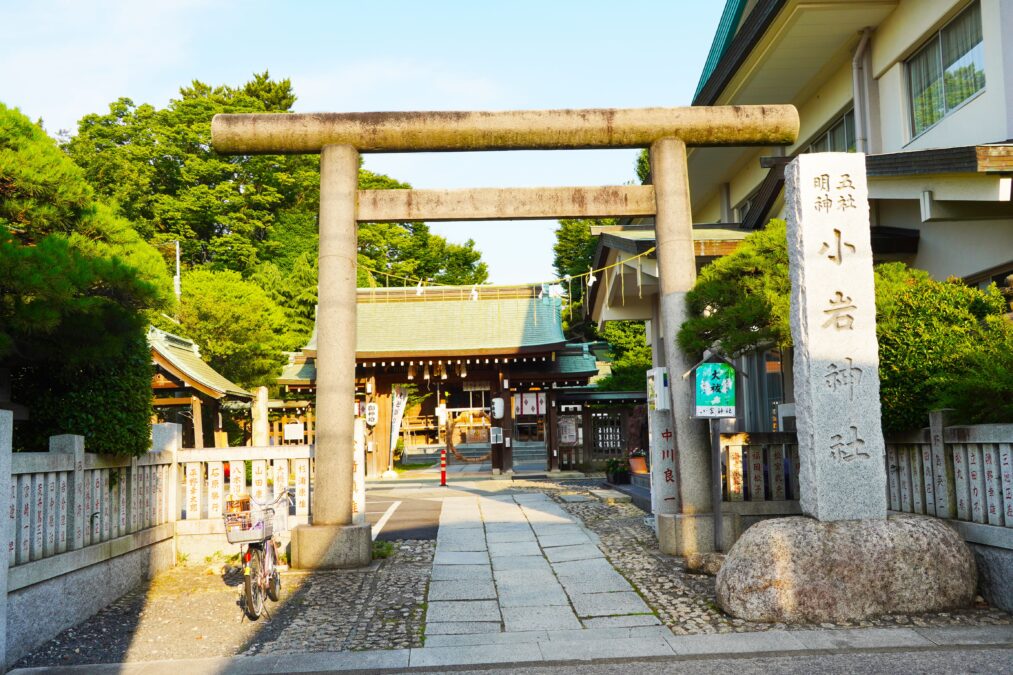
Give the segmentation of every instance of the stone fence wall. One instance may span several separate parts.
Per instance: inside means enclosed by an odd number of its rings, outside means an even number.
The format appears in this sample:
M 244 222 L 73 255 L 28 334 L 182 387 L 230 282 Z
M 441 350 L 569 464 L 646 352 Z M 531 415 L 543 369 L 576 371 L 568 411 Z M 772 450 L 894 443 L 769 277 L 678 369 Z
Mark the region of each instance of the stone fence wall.
M 920 514 L 942 518 L 959 531 L 974 553 L 978 568 L 980 590 L 989 603 L 1013 612 L 1013 423 L 969 426 L 945 426 L 945 414 L 935 411 L 930 417 L 930 428 L 887 439 L 887 464 L 889 508 L 893 511 Z
M 239 552 L 238 546 L 227 544 L 223 520 L 224 504 L 228 495 L 249 494 L 258 502 L 265 503 L 286 494 L 290 497 L 289 503 L 280 503 L 277 508 L 288 510 L 288 528 L 281 536 L 283 546 L 287 548 L 289 531 L 297 525 L 308 523 L 312 510 L 312 487 L 315 470 L 314 447 L 305 445 L 180 450 L 177 454 L 177 461 L 183 480 L 181 484 L 181 507 L 176 525 L 176 547 L 181 558 L 196 561 L 222 554 Z
M 8 665 L 63 630 L 77 624 L 152 575 L 174 565 L 174 526 L 178 504 L 176 454 L 182 435 L 179 425 L 154 425 L 151 450 L 138 458 L 87 454 L 82 436 L 51 436 L 49 453 L 12 453 L 10 432 L 0 434 L 0 455 L 10 458 L 0 472 L 0 485 L 9 484 L 6 494 L 8 516 L 1 565 L 6 577 L 0 586 L 4 594 L 0 607 L 6 616 L 0 625 L 4 632 L 0 637 L 1 662 Z M 10 430 L 10 413 L 0 410 L 0 427 Z
M 197 562 L 208 556 L 238 552 L 238 547 L 227 544 L 222 517 L 227 494 L 250 494 L 261 503 L 285 493 L 292 497 L 288 513 L 289 528 L 308 522 L 312 509 L 313 447 L 302 445 L 183 450 L 181 426 L 173 424 L 152 425 L 152 449 L 138 458 L 87 454 L 83 437 L 68 435 L 51 437 L 49 453 L 11 453 L 11 417 L 8 411 L 0 411 L 0 461 L 0 485 L 9 482 L 9 491 L 0 492 L 0 513 L 9 512 L 0 569 L 0 587 L 6 592 L 0 610 L 0 663 L 9 665 L 65 629 L 79 623 L 153 575 L 187 558 Z

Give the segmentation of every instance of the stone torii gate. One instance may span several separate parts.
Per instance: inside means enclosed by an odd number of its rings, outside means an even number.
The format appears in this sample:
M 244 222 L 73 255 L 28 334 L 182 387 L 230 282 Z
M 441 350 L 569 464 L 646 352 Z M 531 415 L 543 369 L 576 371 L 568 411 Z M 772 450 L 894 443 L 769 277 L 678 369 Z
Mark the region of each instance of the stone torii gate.
M 682 373 L 691 366 L 674 339 L 686 313 L 684 299 L 696 276 L 686 158 L 687 146 L 774 146 L 795 142 L 800 119 L 793 105 L 484 112 L 403 112 L 292 114 L 219 114 L 211 122 L 214 149 L 225 154 L 320 154 L 319 277 L 316 476 L 313 523 L 292 532 L 293 564 L 304 569 L 364 566 L 370 562 L 370 527 L 352 524 L 353 415 L 356 330 L 356 291 L 357 223 L 381 221 L 504 220 L 655 215 L 665 359 L 671 373 Z M 637 186 L 454 190 L 358 190 L 359 153 L 512 150 L 548 150 L 649 147 L 653 185 Z M 678 537 L 695 542 L 691 550 L 712 550 L 709 447 L 703 422 L 687 419 L 692 388 L 673 376 L 671 391 L 676 433 L 676 468 L 679 491 Z

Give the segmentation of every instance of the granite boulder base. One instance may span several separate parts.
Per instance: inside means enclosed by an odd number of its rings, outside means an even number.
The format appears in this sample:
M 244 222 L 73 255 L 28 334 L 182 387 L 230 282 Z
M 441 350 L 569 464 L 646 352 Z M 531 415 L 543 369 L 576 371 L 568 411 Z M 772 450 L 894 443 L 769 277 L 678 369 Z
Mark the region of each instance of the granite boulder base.
M 717 576 L 717 601 L 723 610 L 736 617 L 752 621 L 795 623 L 843 622 L 861 620 L 884 614 L 941 611 L 969 606 L 975 596 L 976 572 L 974 557 L 960 536 L 942 521 L 924 516 L 900 515 L 882 519 L 824 522 L 805 517 L 782 518 L 763 521 L 749 528 L 731 549 Z

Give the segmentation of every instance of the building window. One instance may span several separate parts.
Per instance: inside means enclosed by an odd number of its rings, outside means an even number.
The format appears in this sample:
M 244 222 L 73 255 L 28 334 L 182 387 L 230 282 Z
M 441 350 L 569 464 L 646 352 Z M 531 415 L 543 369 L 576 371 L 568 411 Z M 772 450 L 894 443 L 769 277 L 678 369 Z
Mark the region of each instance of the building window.
M 854 120 L 854 113 L 853 108 L 837 119 L 826 129 L 815 136 L 804 152 L 853 152 L 856 148 Z
M 782 355 L 779 349 L 771 348 L 751 352 L 743 356 L 736 365 L 742 369 L 748 377 L 739 381 L 745 394 L 742 402 L 744 409 L 744 421 L 746 430 L 753 432 L 766 432 L 777 431 L 777 405 L 785 401 L 782 385 Z
M 977 1 L 942 29 L 914 56 L 907 62 L 913 135 L 917 136 L 935 124 L 950 112 L 984 88 L 985 81 L 980 4 Z

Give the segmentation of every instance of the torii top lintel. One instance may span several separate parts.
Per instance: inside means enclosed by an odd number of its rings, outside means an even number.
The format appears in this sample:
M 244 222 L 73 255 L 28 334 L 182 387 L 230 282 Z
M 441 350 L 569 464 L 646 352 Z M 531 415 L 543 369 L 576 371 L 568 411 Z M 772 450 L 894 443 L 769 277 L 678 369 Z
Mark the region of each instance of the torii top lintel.
M 270 114 L 217 114 L 212 121 L 212 142 L 217 151 L 228 154 L 318 154 L 325 145 L 347 145 L 368 153 L 551 149 L 628 148 L 647 147 L 657 140 L 668 137 L 680 138 L 687 146 L 761 146 L 784 145 L 795 142 L 799 129 L 799 117 L 794 105 L 751 105 L 624 109 L 574 109 L 482 112 L 478 111 Z

